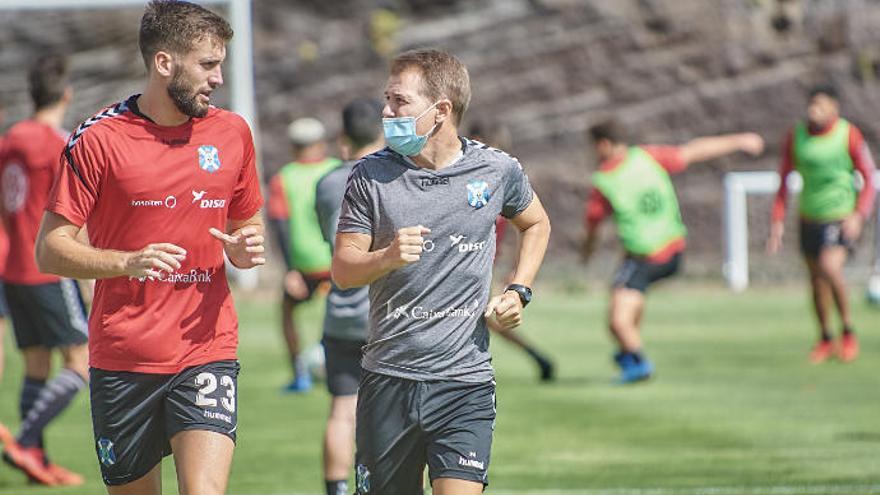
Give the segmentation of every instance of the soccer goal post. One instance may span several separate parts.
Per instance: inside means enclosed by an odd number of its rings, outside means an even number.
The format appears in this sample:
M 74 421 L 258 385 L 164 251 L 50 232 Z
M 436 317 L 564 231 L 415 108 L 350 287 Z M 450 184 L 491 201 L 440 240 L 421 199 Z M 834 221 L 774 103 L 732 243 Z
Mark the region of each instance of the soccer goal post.
M 764 194 L 773 194 L 778 190 L 780 178 L 777 172 L 769 171 L 753 171 L 751 172 L 733 172 L 726 174 L 724 181 L 724 203 L 723 220 L 725 255 L 723 268 L 723 273 L 729 287 L 735 291 L 741 291 L 747 288 L 749 283 L 749 244 L 747 200 L 749 195 Z M 788 176 L 787 185 L 790 192 L 795 193 L 800 191 L 803 183 L 801 177 L 796 171 Z M 880 172 L 875 172 L 874 179 L 875 188 L 880 189 Z M 878 217 L 878 227 L 880 227 L 880 217 Z M 875 236 L 880 235 L 875 231 Z
M 252 129 L 255 141 L 258 140 L 256 108 L 254 94 L 254 85 L 252 19 L 251 0 L 197 0 L 197 3 L 217 5 L 226 9 L 228 20 L 235 33 L 230 43 L 228 62 L 231 70 L 227 71 L 229 81 L 231 110 L 242 116 Z M 13 10 L 30 11 L 128 8 L 146 6 L 147 0 L 0 0 L 0 10 Z M 250 290 L 255 288 L 258 282 L 258 272 L 254 270 L 240 270 L 231 266 L 232 274 L 243 289 Z

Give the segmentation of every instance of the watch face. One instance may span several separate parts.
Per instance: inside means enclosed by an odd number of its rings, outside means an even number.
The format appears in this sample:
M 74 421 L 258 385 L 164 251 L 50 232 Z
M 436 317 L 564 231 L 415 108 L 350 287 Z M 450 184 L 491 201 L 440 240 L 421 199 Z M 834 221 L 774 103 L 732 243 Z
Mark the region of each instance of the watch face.
M 520 298 L 521 301 L 524 306 L 530 302 L 532 297 L 532 293 L 531 289 L 522 285 L 514 284 L 510 286 L 506 289 L 516 292 Z

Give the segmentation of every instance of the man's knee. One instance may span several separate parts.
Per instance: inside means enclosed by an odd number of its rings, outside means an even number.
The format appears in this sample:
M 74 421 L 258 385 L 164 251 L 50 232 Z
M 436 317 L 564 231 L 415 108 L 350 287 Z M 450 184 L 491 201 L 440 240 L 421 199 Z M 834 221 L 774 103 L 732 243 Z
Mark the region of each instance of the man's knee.
M 74 371 L 86 380 L 88 380 L 88 346 L 85 344 L 80 344 L 76 345 L 68 346 L 60 349 L 64 360 L 64 367 Z
M 51 350 L 41 346 L 32 346 L 22 349 L 25 365 L 25 374 L 28 378 L 39 379 L 47 379 L 51 371 Z

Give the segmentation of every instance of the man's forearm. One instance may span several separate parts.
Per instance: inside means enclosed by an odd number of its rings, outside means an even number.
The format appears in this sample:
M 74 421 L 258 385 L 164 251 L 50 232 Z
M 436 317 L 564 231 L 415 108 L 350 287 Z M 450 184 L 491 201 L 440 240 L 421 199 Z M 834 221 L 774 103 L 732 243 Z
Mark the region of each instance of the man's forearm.
M 365 252 L 357 248 L 349 246 L 337 246 L 332 262 L 331 273 L 334 283 L 342 289 L 346 289 L 364 286 L 369 284 L 393 270 L 394 268 L 383 256 L 387 248 L 375 251 Z
M 66 236 L 53 236 L 38 243 L 36 250 L 36 259 L 41 272 L 50 273 L 68 278 L 85 279 L 97 279 L 117 277 L 125 275 L 126 262 L 130 254 L 121 251 L 97 249 Z
M 550 232 L 551 229 L 549 219 L 545 216 L 542 220 L 532 225 L 521 232 L 521 241 L 517 265 L 511 283 L 531 286 L 536 276 L 544 257 L 549 242 Z
M 688 164 L 710 160 L 730 154 L 740 150 L 745 134 L 730 134 L 721 136 L 703 137 L 697 138 L 690 141 L 681 147 L 681 153 L 683 158 Z

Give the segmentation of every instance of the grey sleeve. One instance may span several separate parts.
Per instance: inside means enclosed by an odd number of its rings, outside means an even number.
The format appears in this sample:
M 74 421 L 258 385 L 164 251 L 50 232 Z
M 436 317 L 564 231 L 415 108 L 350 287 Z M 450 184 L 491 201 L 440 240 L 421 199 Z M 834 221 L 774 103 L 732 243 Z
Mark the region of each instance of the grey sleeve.
M 356 166 L 348 180 L 340 211 L 337 233 L 360 233 L 373 235 L 373 199 L 368 187 L 368 180 L 364 175 L 361 166 Z
M 517 216 L 531 204 L 534 194 L 528 178 L 518 161 L 512 157 L 504 177 L 504 203 L 502 207 L 501 215 L 508 219 Z

